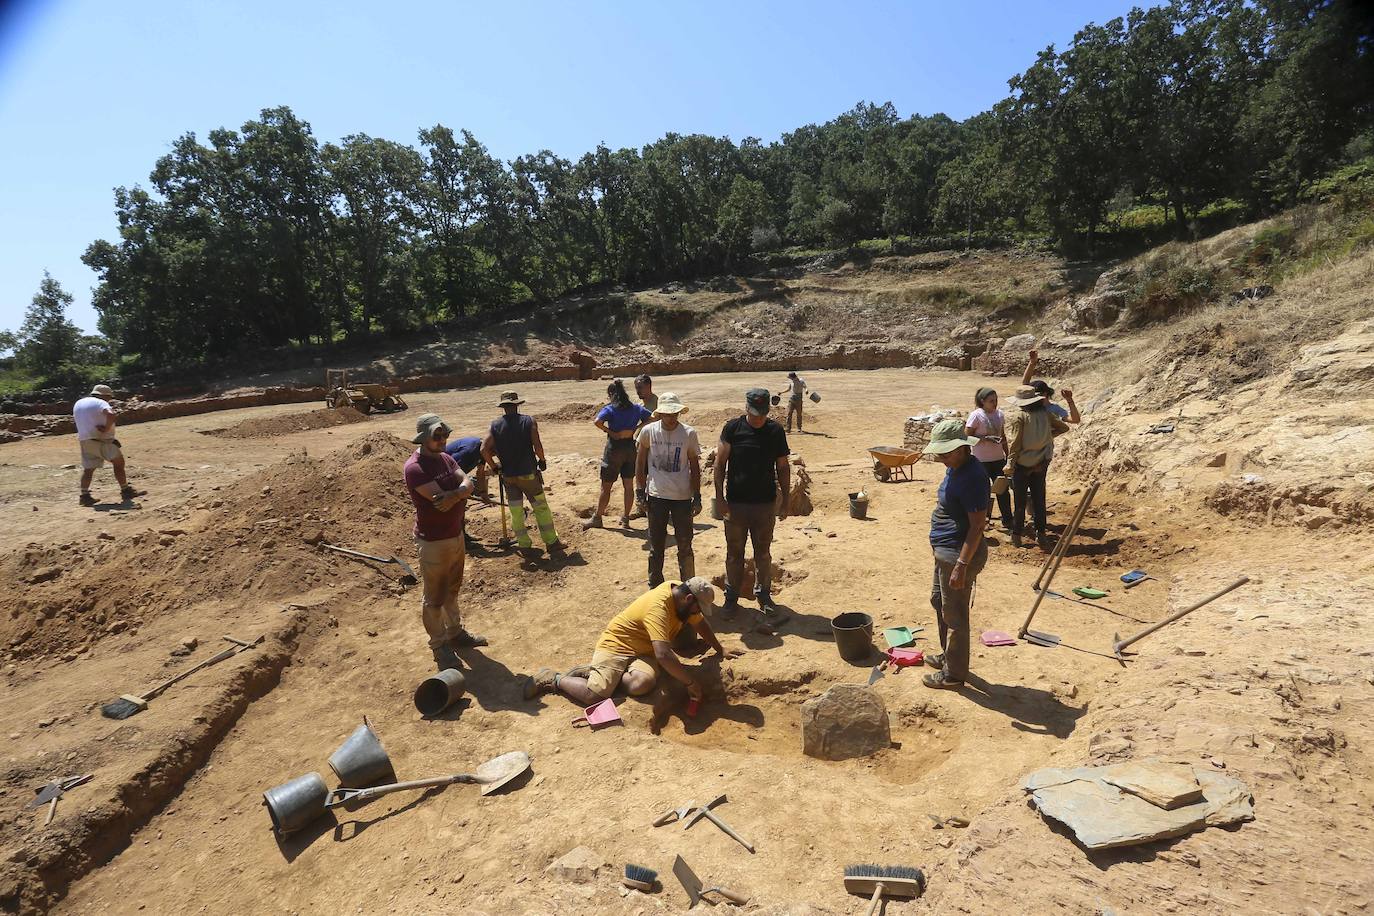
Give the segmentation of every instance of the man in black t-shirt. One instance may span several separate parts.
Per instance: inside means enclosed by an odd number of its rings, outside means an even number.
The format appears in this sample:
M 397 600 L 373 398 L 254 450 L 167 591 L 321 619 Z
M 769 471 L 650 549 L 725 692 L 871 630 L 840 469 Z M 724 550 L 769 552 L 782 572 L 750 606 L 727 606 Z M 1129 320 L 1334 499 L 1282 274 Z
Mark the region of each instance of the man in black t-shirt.
M 746 540 L 752 540 L 756 573 L 755 593 L 760 609 L 770 621 L 776 619 L 777 609 L 771 598 L 771 544 L 776 520 L 785 519 L 790 495 L 789 449 L 785 432 L 779 423 L 768 418 L 770 395 L 767 389 L 755 388 L 746 392 L 746 414 L 725 423 L 716 452 L 714 478 L 717 503 L 724 515 L 727 546 L 723 614 L 730 618 L 738 609 L 739 586 L 743 578 Z

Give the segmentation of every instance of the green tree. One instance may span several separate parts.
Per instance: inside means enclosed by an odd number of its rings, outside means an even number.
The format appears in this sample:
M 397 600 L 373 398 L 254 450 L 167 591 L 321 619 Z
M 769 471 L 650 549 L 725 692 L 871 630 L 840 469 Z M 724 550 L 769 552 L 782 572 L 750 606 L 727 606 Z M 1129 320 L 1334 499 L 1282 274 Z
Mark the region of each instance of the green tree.
M 729 268 L 733 262 L 748 255 L 751 249 L 755 230 L 771 228 L 768 223 L 771 208 L 767 194 L 762 183 L 736 174 L 727 197 L 721 204 L 717 217 L 716 240 L 724 252 L 724 267 Z
M 19 344 L 17 353 L 21 364 L 35 375 L 47 379 L 56 377 L 64 366 L 76 357 L 82 336 L 80 331 L 66 316 L 66 311 L 73 301 L 73 297 L 62 288 L 60 284 L 45 271 L 38 290 L 33 297 L 17 336 Z

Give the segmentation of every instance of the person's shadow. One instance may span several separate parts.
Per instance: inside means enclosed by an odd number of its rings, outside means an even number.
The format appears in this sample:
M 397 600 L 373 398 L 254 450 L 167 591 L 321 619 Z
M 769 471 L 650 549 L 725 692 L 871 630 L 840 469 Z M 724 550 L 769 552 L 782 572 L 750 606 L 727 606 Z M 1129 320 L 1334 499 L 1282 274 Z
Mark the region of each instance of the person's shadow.
M 1087 703 L 1080 707 L 1067 706 L 1049 691 L 1016 685 L 994 685 L 972 672 L 965 677 L 965 686 L 956 692 L 987 709 L 1004 714 L 1013 720 L 1011 724 L 1014 729 L 1031 733 L 1050 735 L 1062 739 L 1069 737 L 1074 730 L 1077 720 L 1087 713 Z
M 462 663 L 468 695 L 486 711 L 513 711 L 535 716 L 544 705 L 539 699 L 524 700 L 524 678 L 517 675 L 503 664 L 487 656 L 476 648 L 456 650 Z

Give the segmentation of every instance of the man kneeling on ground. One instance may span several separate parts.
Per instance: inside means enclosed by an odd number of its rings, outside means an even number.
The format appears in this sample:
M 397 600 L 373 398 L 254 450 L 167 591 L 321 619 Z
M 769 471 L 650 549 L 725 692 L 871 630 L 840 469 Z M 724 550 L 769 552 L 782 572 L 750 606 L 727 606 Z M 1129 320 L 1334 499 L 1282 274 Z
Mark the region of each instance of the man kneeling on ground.
M 622 681 L 629 695 L 642 696 L 654 689 L 660 669 L 687 686 L 689 696 L 701 701 L 703 688 L 674 653 L 672 642 L 687 622 L 720 657 L 727 655 L 704 616 L 712 613 L 715 599 L 713 587 L 705 578 L 695 577 L 684 582 L 668 581 L 648 591 L 612 619 L 598 641 L 589 665 L 580 666 L 563 675 L 546 666 L 525 681 L 525 695 L 528 700 L 541 693 L 558 692 L 585 707 L 609 698 Z

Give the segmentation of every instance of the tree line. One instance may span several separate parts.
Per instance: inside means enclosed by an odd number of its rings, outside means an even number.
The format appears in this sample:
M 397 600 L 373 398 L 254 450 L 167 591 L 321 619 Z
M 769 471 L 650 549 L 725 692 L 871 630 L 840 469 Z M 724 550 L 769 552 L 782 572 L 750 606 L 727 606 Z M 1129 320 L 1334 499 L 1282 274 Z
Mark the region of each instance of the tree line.
M 183 135 L 154 166 L 147 185 L 115 190 L 119 238 L 91 243 L 82 260 L 99 275 L 93 302 L 114 352 L 145 366 L 190 365 L 282 343 L 326 343 L 423 328 L 496 306 L 541 302 L 597 284 L 641 284 L 735 269 L 751 257 L 787 246 L 848 246 L 864 239 L 997 231 L 1035 233 L 1088 248 L 1123 201 L 1161 204 L 1180 233 L 1216 200 L 1232 200 L 1249 216 L 1291 205 L 1304 187 L 1341 161 L 1374 154 L 1374 17 L 1356 0 L 1175 0 L 1079 31 L 1065 49 L 1045 48 L 991 109 L 959 123 L 943 115 L 901 117 L 891 104 L 862 104 L 824 124 L 803 126 L 773 142 L 671 133 L 639 149 L 599 147 L 572 161 L 545 150 L 502 162 L 469 132 L 439 125 L 419 131 L 416 146 L 358 134 L 322 144 L 288 107 L 271 108 L 238 129 Z

